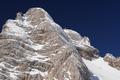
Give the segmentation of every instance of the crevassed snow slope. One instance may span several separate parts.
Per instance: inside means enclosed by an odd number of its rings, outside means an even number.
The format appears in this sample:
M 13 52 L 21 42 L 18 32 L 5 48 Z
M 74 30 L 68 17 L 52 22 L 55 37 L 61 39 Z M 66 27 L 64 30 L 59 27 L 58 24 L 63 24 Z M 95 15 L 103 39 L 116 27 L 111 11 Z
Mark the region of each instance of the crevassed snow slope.
M 108 63 L 103 60 L 104 59 L 100 57 L 100 58 L 90 61 L 85 59 L 83 59 L 83 61 L 91 72 L 94 73 L 92 74 L 96 76 L 100 79 L 98 80 L 120 80 L 120 71 L 108 65 Z

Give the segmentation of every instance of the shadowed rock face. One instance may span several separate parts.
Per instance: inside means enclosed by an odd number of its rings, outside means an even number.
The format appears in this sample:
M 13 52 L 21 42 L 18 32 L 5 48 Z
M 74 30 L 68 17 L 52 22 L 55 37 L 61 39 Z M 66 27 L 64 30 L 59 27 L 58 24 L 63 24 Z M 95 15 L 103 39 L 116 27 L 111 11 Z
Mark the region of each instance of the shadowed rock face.
M 117 58 L 115 57 L 111 54 L 107 53 L 105 57 L 104 58 L 105 61 L 108 62 L 109 65 L 119 70 L 120 70 L 120 57 Z
M 73 43 L 69 38 L 69 37 L 59 25 L 54 22 L 47 12 L 40 8 L 31 8 L 24 14 L 18 13 L 16 19 L 17 20 L 8 20 L 5 24 L 3 28 L 2 33 L 0 33 L 0 80 L 90 80 L 91 73 L 89 71 L 83 62 L 81 58 L 81 52 L 77 50 L 75 45 Z M 84 49 L 81 50 L 84 51 Z

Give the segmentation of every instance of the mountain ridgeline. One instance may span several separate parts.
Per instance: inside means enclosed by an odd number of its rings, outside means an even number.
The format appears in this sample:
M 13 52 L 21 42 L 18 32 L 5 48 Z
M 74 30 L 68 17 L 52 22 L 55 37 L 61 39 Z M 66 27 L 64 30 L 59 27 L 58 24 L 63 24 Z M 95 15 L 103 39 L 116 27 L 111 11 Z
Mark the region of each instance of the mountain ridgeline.
M 2 31 L 0 34 L 0 80 L 99 80 L 99 78 L 96 78 L 92 72 L 88 68 L 85 63 L 84 64 L 83 58 L 90 61 L 97 59 L 101 56 L 98 55 L 99 51 L 97 49 L 92 46 L 91 46 L 89 38 L 85 36 L 83 37 L 78 33 L 75 31 L 68 29 L 62 29 L 62 27 L 56 23 L 54 21 L 50 15 L 44 10 L 41 8 L 30 8 L 25 14 L 19 13 L 17 13 L 16 19 L 11 19 L 7 20 L 5 24 L 4 23 Z M 106 56 L 105 61 L 109 62 L 108 58 Z

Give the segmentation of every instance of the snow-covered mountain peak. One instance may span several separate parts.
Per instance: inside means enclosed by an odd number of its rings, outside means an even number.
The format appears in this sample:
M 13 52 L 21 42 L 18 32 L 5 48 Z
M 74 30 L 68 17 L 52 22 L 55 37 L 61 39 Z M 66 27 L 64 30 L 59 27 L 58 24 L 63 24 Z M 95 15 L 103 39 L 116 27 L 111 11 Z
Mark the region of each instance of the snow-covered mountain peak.
M 36 8 L 31 8 L 22 16 L 28 17 L 32 17 L 42 19 L 53 20 L 51 16 L 43 9 L 38 7 L 34 7 Z
M 73 43 L 73 44 L 78 45 L 80 45 L 91 46 L 89 38 L 85 36 L 86 37 L 83 37 L 77 32 L 73 30 L 69 29 L 64 29 L 65 33 L 67 34 L 69 38 Z
M 24 15 L 24 17 L 27 17 L 27 20 L 31 22 L 32 25 L 37 25 L 37 24 L 47 20 L 47 21 L 51 21 L 52 23 L 53 19 L 52 18 L 44 9 L 40 8 L 30 8 Z
M 18 13 L 16 18 L 15 20 L 11 19 L 6 22 L 3 28 L 2 33 L 0 33 L 0 60 L 0 79 L 3 80 L 7 79 L 12 80 L 61 80 L 88 80 L 92 74 L 90 73 L 88 69 L 83 62 L 81 57 L 77 49 L 76 48 L 69 39 L 67 34 L 64 31 L 61 26 L 60 26 L 53 21 L 50 17 L 47 12 L 40 8 L 31 8 L 24 14 Z
M 118 73 L 120 72 L 116 69 L 112 68 L 107 64 L 106 63 L 108 62 L 104 62 L 104 59 L 99 57 L 98 53 L 99 53 L 98 49 L 92 46 L 88 37 L 83 37 L 77 32 L 73 30 L 67 29 L 62 29 L 62 27 L 56 23 L 54 21 L 46 11 L 41 8 L 30 8 L 25 14 L 19 13 L 17 13 L 17 16 L 15 20 L 11 19 L 7 20 L 0 35 L 0 80 L 108 80 L 112 79 L 118 80 L 115 78 L 108 78 L 109 74 L 103 72 L 107 71 L 106 67 L 107 68 L 112 69 L 108 72 Z M 115 62 L 115 67 L 120 62 L 118 57 L 117 62 L 113 61 Z M 119 78 L 119 73 L 115 77 Z M 110 56 L 112 55 L 107 55 Z

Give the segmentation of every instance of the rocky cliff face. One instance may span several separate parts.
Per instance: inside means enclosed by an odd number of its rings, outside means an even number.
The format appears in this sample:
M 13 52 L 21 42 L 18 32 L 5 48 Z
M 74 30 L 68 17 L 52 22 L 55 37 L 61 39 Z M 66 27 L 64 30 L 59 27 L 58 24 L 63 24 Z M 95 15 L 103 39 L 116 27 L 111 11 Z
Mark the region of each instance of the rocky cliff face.
M 109 65 L 119 70 L 120 70 L 120 57 L 117 57 L 117 58 L 112 55 L 113 54 L 107 53 L 105 57 L 104 58 L 105 61 L 108 62 Z
M 95 57 L 96 59 L 98 51 L 98 50 L 91 46 L 88 38 L 86 37 L 82 37 L 76 32 L 71 30 L 67 30 L 67 29 L 63 30 L 59 25 L 54 22 L 47 12 L 40 8 L 31 8 L 24 14 L 18 13 L 16 19 L 14 20 L 11 19 L 6 22 L 1 33 L 0 34 L 0 80 L 90 80 L 91 76 L 92 76 L 85 64 L 83 62 L 81 56 L 82 56 L 87 59 L 91 59 Z
M 99 57 L 98 53 L 99 53 L 98 49 L 97 49 L 92 46 L 91 46 L 89 38 L 85 36 L 86 37 L 83 37 L 78 33 L 75 31 L 68 29 L 64 29 L 65 33 L 67 34 L 69 39 L 71 42 L 76 48 L 81 56 L 86 59 L 91 60 L 94 58 L 98 58 Z

